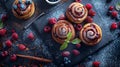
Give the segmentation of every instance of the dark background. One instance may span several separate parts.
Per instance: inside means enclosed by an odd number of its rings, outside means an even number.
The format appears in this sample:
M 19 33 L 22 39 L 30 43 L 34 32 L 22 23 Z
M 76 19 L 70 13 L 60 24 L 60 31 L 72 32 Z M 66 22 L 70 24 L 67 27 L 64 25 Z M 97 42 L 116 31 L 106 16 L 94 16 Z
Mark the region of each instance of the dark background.
M 69 59 L 73 62 L 67 65 L 64 65 L 63 58 L 61 55 L 61 51 L 59 49 L 60 45 L 54 41 L 51 37 L 51 33 L 45 33 L 43 30 L 45 25 L 46 26 L 48 23 L 48 19 L 52 17 L 54 17 L 58 18 L 61 14 L 65 14 L 66 8 L 75 0 L 69 0 L 65 2 L 62 2 L 56 5 L 51 5 L 47 4 L 44 0 L 34 0 L 36 8 L 36 10 L 34 16 L 28 20 L 20 20 L 14 17 L 11 11 L 12 3 L 15 1 L 13 0 L 8 0 L 5 4 L 1 4 L 3 8 L 1 8 L 1 12 L 7 12 L 9 16 L 8 20 L 5 25 L 5 29 L 6 28 L 9 30 L 14 29 L 19 33 L 20 39 L 20 40 L 14 43 L 14 45 L 10 51 L 10 54 L 16 53 L 34 56 L 37 56 L 52 59 L 53 61 L 53 63 L 47 64 L 35 61 L 31 61 L 26 59 L 18 58 L 16 62 L 10 62 L 9 57 L 5 58 L 0 60 L 0 63 L 5 65 L 5 67 L 11 67 L 14 65 L 25 65 L 29 67 L 31 67 L 28 65 L 34 64 L 38 65 L 41 64 L 45 67 L 71 67 L 75 66 L 78 67 L 78 65 L 82 65 L 87 67 L 91 67 L 93 61 L 99 61 L 101 62 L 100 67 L 120 67 L 120 57 L 119 59 L 120 53 L 119 55 L 120 51 L 120 40 L 119 35 L 120 29 L 118 28 L 117 30 L 113 31 L 110 30 L 110 26 L 112 22 L 119 22 L 119 20 L 112 19 L 111 17 L 106 15 L 108 10 L 108 8 L 110 5 L 114 6 L 120 0 L 113 0 L 109 3 L 106 3 L 107 0 L 83 0 L 82 3 L 83 4 L 90 3 L 93 5 L 93 9 L 96 11 L 96 15 L 94 18 L 94 22 L 99 25 L 102 29 L 103 35 L 103 37 L 100 43 L 92 47 L 84 45 L 86 44 L 80 43 L 82 44 L 81 48 L 77 49 L 80 51 L 80 55 L 78 56 L 71 55 L 70 54 Z M 30 48 L 29 49 L 28 51 L 19 51 L 15 45 L 19 43 L 22 43 L 27 44 L 25 45 Z M 27 29 L 23 30 L 23 27 L 30 23 L 32 19 L 33 20 L 34 20 L 41 12 L 45 12 L 46 14 L 39 18 Z M 29 34 L 29 32 L 33 32 L 34 33 L 36 37 L 35 41 L 32 41 L 32 42 L 27 39 L 27 34 Z M 70 52 L 74 49 L 76 49 L 75 45 L 69 44 L 69 46 L 66 50 L 70 51 Z M 3 41 L 7 39 L 11 38 L 10 33 L 9 35 L 4 38 Z M 6 47 L 4 50 L 8 50 Z M 32 48 L 35 47 L 35 49 Z

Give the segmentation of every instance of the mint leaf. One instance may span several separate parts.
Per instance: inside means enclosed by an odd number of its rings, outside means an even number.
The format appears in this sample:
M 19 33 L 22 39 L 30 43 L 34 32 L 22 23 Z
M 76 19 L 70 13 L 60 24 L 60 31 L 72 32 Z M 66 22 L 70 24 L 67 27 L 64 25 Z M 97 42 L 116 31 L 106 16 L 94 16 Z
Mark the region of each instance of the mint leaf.
M 65 40 L 69 41 L 70 40 L 72 36 L 72 32 L 69 32 L 67 35 L 67 39 Z
M 67 48 L 68 47 L 68 43 L 66 41 L 60 46 L 60 50 L 63 50 Z
M 78 38 L 76 38 L 70 42 L 73 44 L 78 44 L 82 41 Z
M 0 29 L 3 28 L 3 24 L 1 20 L 0 21 Z

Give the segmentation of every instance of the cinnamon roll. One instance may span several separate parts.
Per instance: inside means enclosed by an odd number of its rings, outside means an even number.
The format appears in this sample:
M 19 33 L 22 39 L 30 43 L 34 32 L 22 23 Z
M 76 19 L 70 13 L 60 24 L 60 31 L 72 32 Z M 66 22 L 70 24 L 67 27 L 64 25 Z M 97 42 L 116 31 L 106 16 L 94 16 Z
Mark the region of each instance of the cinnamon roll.
M 66 12 L 66 15 L 67 17 L 70 21 L 75 23 L 79 23 L 83 22 L 86 18 L 88 14 L 88 11 L 85 6 L 84 7 L 81 3 L 75 2 L 71 4 L 68 8 Z
M 75 31 L 71 23 L 65 20 L 60 20 L 53 26 L 52 31 L 52 36 L 55 41 L 61 44 L 63 44 L 66 38 L 67 38 L 67 35 L 70 31 L 72 34 L 71 41 L 75 36 Z
M 12 11 L 14 15 L 15 16 L 20 19 L 27 19 L 31 17 L 34 13 L 35 12 L 35 8 L 34 4 L 32 0 L 15 0 L 13 4 Z
M 85 25 L 81 30 L 79 35 L 82 42 L 88 45 L 92 45 L 91 46 L 96 44 L 99 43 L 102 38 L 102 31 L 100 27 L 96 24 L 94 23 L 89 23 Z

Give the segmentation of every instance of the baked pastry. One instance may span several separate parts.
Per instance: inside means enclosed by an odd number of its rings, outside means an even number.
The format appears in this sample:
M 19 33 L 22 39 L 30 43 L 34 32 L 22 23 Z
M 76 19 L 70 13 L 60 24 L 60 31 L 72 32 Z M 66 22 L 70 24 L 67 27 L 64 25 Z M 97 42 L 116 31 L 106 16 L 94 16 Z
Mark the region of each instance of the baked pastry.
M 69 22 L 65 20 L 60 20 L 53 26 L 52 31 L 52 36 L 55 41 L 61 44 L 63 44 L 66 38 L 67 38 L 67 35 L 70 31 L 72 34 L 71 41 L 75 36 L 75 31 L 72 24 Z
M 96 44 L 99 43 L 102 38 L 102 30 L 101 29 L 97 24 L 93 23 L 89 23 L 85 25 L 81 30 L 79 35 L 82 42 L 86 44 L 87 45 L 91 45 L 91 46 Z
M 66 12 L 66 14 L 67 18 L 72 22 L 76 23 L 80 23 L 84 21 L 86 18 L 88 14 L 88 11 L 85 6 L 84 7 L 81 3 L 77 2 L 73 2 L 72 5 L 71 3 Z
M 20 19 L 27 19 L 31 17 L 34 13 L 35 12 L 35 8 L 34 4 L 32 0 L 15 0 L 13 4 L 12 11 L 14 15 L 15 16 Z

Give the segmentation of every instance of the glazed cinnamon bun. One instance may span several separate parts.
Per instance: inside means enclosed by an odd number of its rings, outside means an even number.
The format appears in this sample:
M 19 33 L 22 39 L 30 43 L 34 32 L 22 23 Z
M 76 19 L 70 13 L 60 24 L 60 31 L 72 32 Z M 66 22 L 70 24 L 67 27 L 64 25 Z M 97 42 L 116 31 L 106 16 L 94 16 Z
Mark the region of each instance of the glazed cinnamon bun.
M 86 18 L 88 14 L 88 11 L 85 6 L 84 7 L 81 3 L 75 2 L 71 4 L 68 8 L 66 12 L 66 15 L 67 17 L 70 21 L 75 23 L 79 23 L 83 22 Z
M 75 36 L 75 31 L 71 23 L 65 20 L 60 20 L 53 26 L 52 31 L 52 36 L 55 41 L 61 44 L 63 44 L 66 38 L 67 38 L 67 35 L 70 31 L 72 34 L 71 41 Z
M 31 17 L 34 13 L 35 12 L 35 8 L 34 4 L 32 0 L 15 0 L 13 4 L 12 11 L 14 15 L 15 16 L 20 19 L 27 19 Z
M 102 30 L 101 29 L 97 24 L 93 23 L 89 23 L 85 25 L 81 30 L 79 35 L 82 42 L 86 44 L 87 45 L 91 45 L 91 46 L 96 44 L 99 43 L 102 38 Z

